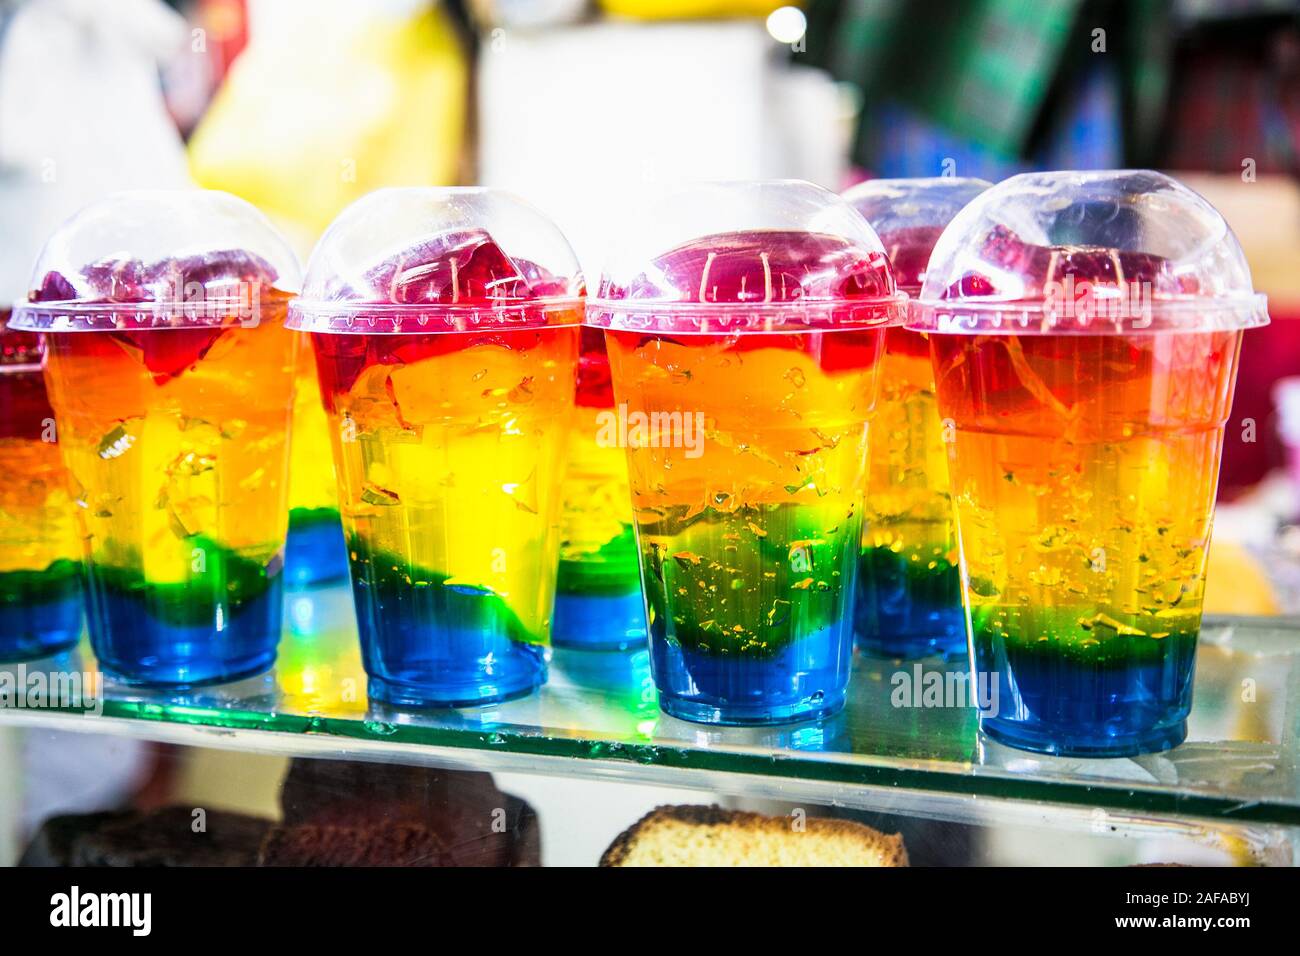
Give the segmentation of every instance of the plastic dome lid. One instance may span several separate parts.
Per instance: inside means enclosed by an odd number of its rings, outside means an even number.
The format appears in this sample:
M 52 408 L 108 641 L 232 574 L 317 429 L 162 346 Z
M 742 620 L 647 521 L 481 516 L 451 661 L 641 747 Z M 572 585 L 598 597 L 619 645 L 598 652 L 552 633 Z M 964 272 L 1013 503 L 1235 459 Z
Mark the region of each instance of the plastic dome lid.
M 1012 177 L 978 195 L 951 222 L 933 249 L 921 294 L 912 304 L 908 328 L 942 333 L 1093 334 L 1132 332 L 1231 330 L 1268 324 L 1265 296 L 1255 293 L 1243 251 L 1221 215 L 1202 197 L 1170 177 L 1153 171 L 1035 172 Z
M 883 245 L 871 227 L 842 197 L 803 181 L 701 183 L 656 198 L 622 227 L 620 239 L 606 263 L 597 295 L 588 302 L 587 322 L 607 328 L 687 333 L 780 331 L 898 325 L 905 316 L 906 296 L 899 292 Z
M 289 246 L 256 207 L 226 192 L 191 189 L 120 192 L 88 205 L 61 226 L 46 242 L 33 271 L 27 302 L 16 305 L 11 323 L 13 328 L 51 332 L 102 331 L 217 327 L 227 325 L 257 325 L 264 305 L 285 302 L 299 288 L 299 266 Z
M 842 195 L 872 226 L 881 240 L 890 259 L 898 285 L 910 294 L 916 295 L 920 290 L 932 249 L 944 228 L 976 196 L 992 185 L 978 178 L 935 177 L 931 178 L 879 179 L 862 182 Z
M 346 208 L 324 233 L 309 261 L 303 292 L 290 306 L 289 327 L 315 332 L 392 334 L 470 331 L 485 328 L 580 324 L 585 282 L 573 251 L 559 229 L 535 208 L 510 193 L 484 187 L 387 188 L 367 195 Z

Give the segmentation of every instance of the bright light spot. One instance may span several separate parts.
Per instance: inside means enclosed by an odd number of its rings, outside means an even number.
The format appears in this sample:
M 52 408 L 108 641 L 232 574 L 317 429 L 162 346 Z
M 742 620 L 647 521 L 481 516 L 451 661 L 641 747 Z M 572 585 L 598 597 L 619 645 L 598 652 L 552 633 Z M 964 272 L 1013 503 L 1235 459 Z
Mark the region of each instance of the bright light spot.
M 777 41 L 784 44 L 793 44 L 804 36 L 807 24 L 805 14 L 799 8 L 792 6 L 784 6 L 773 11 L 766 20 L 766 27 L 770 35 Z
M 313 624 L 314 612 L 314 604 L 308 597 L 298 597 L 291 602 L 291 615 L 296 633 L 309 633 Z

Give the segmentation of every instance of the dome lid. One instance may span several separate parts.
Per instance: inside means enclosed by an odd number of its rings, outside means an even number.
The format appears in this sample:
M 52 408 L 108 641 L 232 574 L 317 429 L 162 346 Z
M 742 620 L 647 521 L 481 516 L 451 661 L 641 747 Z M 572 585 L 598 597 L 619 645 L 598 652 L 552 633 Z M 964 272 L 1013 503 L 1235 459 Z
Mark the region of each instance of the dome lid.
M 953 219 L 933 248 L 920 295 L 912 304 L 908 328 L 944 333 L 1089 334 L 1237 329 L 1267 324 L 1265 296 L 1255 293 L 1242 249 L 1222 216 L 1202 197 L 1169 176 L 1153 171 L 1035 172 L 1012 177 L 978 195 Z
M 299 288 L 299 266 L 286 242 L 254 206 L 230 194 L 210 189 L 122 191 L 86 206 L 51 235 L 36 261 L 27 301 L 16 305 L 11 323 L 13 328 L 51 332 L 136 330 L 218 327 L 233 324 L 256 325 L 267 303 L 283 304 Z
M 844 198 L 868 220 L 880 238 L 890 259 L 898 285 L 913 296 L 920 291 L 931 252 L 941 232 L 964 206 L 992 184 L 976 178 L 933 177 L 929 178 L 873 179 L 859 184 L 843 194 Z
M 585 287 L 583 275 L 568 241 L 554 224 L 531 205 L 505 191 L 482 187 L 383 188 L 352 203 L 328 228 L 310 257 L 302 295 L 291 304 L 288 325 L 299 330 L 331 333 L 361 332 L 381 334 L 451 332 L 500 327 L 534 327 L 579 323 Z
M 883 245 L 868 223 L 840 197 L 812 184 L 800 181 L 705 182 L 676 190 L 647 204 L 644 210 L 624 223 L 601 276 L 598 294 L 588 303 L 587 322 L 604 327 L 686 333 L 739 332 L 898 325 L 904 317 L 906 297 L 899 292 Z

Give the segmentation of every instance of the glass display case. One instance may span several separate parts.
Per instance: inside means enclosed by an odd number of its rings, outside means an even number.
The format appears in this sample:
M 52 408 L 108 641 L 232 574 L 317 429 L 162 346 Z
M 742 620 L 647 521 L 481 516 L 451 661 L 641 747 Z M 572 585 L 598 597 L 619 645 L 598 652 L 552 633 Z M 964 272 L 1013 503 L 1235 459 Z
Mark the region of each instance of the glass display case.
M 488 824 L 487 834 L 512 833 L 520 845 L 462 863 L 595 865 L 615 838 L 656 805 L 717 805 L 790 820 L 829 817 L 856 819 L 886 833 L 901 833 L 913 863 L 1181 862 L 1294 865 L 1300 848 L 1300 620 L 1288 618 L 1209 619 L 1200 651 L 1188 741 L 1165 753 L 1116 760 L 1032 756 L 980 736 L 961 663 L 902 662 L 856 657 L 846 710 L 827 720 L 765 728 L 721 728 L 688 724 L 660 712 L 644 652 L 553 651 L 548 682 L 534 695 L 489 707 L 419 712 L 394 710 L 368 703 L 349 590 L 336 586 L 289 594 L 278 666 L 262 677 L 185 692 L 140 691 L 101 679 L 87 643 L 58 657 L 0 668 L 0 733 L 7 791 L 4 848 L 11 860 L 48 861 L 82 826 L 123 828 L 168 812 L 185 822 L 201 809 L 211 833 L 227 832 L 230 853 L 188 843 L 180 862 L 274 862 L 271 843 L 294 862 L 334 842 L 270 830 L 296 820 L 293 801 L 310 804 L 338 824 L 384 828 L 387 835 L 324 862 L 457 862 L 422 850 L 402 819 L 458 813 L 456 828 Z M 115 797 L 86 795 L 93 787 L 78 778 L 77 752 L 112 753 L 124 747 L 146 768 Z M 57 786 L 47 779 L 60 751 L 68 753 Z M 164 853 L 152 841 L 131 837 L 140 853 Z

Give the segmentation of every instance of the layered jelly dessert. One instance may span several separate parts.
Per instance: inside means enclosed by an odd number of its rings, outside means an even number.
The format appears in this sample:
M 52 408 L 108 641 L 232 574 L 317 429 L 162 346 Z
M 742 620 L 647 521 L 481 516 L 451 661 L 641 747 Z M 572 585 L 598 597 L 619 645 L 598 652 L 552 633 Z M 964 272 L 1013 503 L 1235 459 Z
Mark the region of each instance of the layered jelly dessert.
M 8 330 L 9 311 L 0 311 L 0 470 L 5 475 L 0 491 L 0 661 L 28 660 L 47 656 L 75 645 L 82 631 L 81 548 L 67 474 L 59 453 L 57 424 L 47 396 L 41 369 L 41 349 L 36 334 Z
M 713 723 L 768 723 L 829 715 L 843 703 L 852 647 L 852 603 L 861 531 L 867 423 L 875 397 L 888 308 L 896 292 L 888 261 L 871 231 L 854 215 L 843 234 L 772 228 L 708 234 L 663 252 L 626 279 L 608 272 L 590 314 L 605 327 L 616 399 L 629 410 L 628 460 L 644 587 L 650 612 L 651 662 L 662 708 L 673 716 Z M 815 190 L 806 202 L 838 204 Z
M 980 727 L 1002 742 L 1045 752 L 1106 756 L 1164 749 L 1182 741 L 1189 707 L 1218 472 L 1243 328 L 1265 319 L 1239 248 L 1208 203 L 1170 179 L 1152 174 L 1053 174 L 1059 178 L 1005 183 L 975 201 L 994 203 L 962 236 L 945 236 L 937 248 L 922 298 L 930 326 L 940 410 L 956 426 L 951 464 L 975 669 L 996 676 L 997 699 L 987 703 Z M 1009 214 L 1032 200 L 1040 211 L 1037 220 Z
M 285 307 L 296 280 L 292 256 L 253 209 L 232 196 L 196 191 L 121 195 L 89 208 L 52 237 L 37 267 L 32 294 L 15 319 L 46 332 L 45 376 L 76 498 L 75 510 L 86 545 L 87 614 L 92 644 L 102 670 L 126 682 L 186 686 L 233 679 L 262 671 L 273 662 L 280 631 L 288 428 L 297 337 L 282 326 Z M 192 252 L 146 258 L 131 251 L 131 231 L 146 252 L 169 239 L 184 250 L 175 230 L 185 228 Z M 228 235 L 247 235 L 267 252 L 210 244 Z
M 492 191 L 411 190 L 380 193 L 353 206 L 327 233 L 311 262 L 303 300 L 295 305 L 296 327 L 311 331 L 324 404 L 330 423 L 362 650 L 371 699 L 402 706 L 455 706 L 488 703 L 529 692 L 545 679 L 559 549 L 559 493 L 575 389 L 582 284 L 575 263 L 565 276 L 505 249 L 484 226 L 502 206 Z M 379 256 L 350 245 L 368 221 L 400 233 L 377 244 Z M 419 214 L 409 226 L 416 238 L 401 239 L 402 223 L 383 212 L 391 201 Z
M 291 432 L 291 449 L 289 487 L 289 520 L 285 564 L 287 581 L 293 587 L 312 587 L 346 579 L 348 573 L 347 550 L 340 519 L 328 421 L 322 407 L 314 353 L 309 346 L 299 349 Z
M 929 342 L 924 334 L 897 327 L 889 329 L 881 375 L 881 390 L 869 436 L 869 466 L 854 631 L 860 649 L 876 656 L 907 658 L 938 654 L 949 657 L 965 657 L 967 645 L 961 594 L 957 543 L 948 484 L 946 430 L 937 409 Z M 875 228 L 889 256 L 899 287 L 914 297 L 920 291 L 930 253 L 941 232 L 962 207 L 989 185 L 981 180 L 949 177 L 928 179 L 871 180 L 844 194 Z
M 646 610 L 642 595 L 628 485 L 626 453 L 619 441 L 619 414 L 614 402 L 603 332 L 594 328 L 583 328 L 575 411 L 566 457 L 560 551 L 553 639 L 555 646 L 597 650 L 644 648 L 646 637 Z

